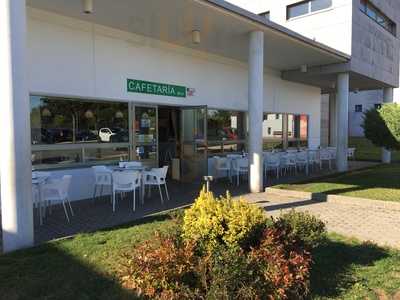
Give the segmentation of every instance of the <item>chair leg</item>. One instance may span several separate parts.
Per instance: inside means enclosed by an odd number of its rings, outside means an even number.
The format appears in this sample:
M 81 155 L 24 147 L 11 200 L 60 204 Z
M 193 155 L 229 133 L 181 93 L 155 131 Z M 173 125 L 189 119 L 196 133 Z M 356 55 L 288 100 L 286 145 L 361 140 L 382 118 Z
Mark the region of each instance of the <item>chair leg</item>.
M 103 194 L 103 187 L 105 186 L 101 185 L 100 190 L 100 200 L 102 198 Z
M 164 201 L 161 188 L 161 185 L 160 184 L 158 185 L 161 199 L 161 203 L 164 204 Z
M 69 224 L 70 221 L 66 207 L 65 202 L 63 199 L 62 204 L 65 214 L 66 218 Z
M 112 199 L 113 212 L 115 212 L 115 202 L 116 198 L 115 200 L 116 196 L 115 198 L 116 195 L 115 190 L 113 190 Z
M 93 202 L 95 202 L 95 200 L 97 189 L 97 184 L 95 184 L 94 189 L 93 197 L 92 198 Z
M 136 189 L 134 189 L 133 192 L 133 210 L 135 213 L 136 209 Z
M 72 216 L 74 216 L 74 213 L 70 202 L 68 198 L 66 200 L 69 206 L 71 213 Z
M 168 202 L 170 199 L 168 190 L 167 185 L 167 183 L 164 184 L 167 197 Z

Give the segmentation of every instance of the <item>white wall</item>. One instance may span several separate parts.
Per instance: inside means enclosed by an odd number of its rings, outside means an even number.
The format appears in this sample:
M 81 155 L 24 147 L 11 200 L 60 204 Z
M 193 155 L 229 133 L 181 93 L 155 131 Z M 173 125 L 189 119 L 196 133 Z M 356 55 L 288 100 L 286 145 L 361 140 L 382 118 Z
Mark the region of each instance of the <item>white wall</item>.
M 29 84 L 31 93 L 50 95 L 71 96 L 150 103 L 182 105 L 208 105 L 213 108 L 247 110 L 247 65 L 232 60 L 178 47 L 132 34 L 111 29 L 37 10 L 29 9 L 28 16 Z M 265 78 L 264 111 L 301 113 L 310 115 L 310 146 L 318 146 L 320 138 L 320 89 L 281 80 L 279 72 L 266 70 Z M 196 95 L 185 99 L 128 93 L 126 86 L 126 78 L 146 80 L 187 86 L 196 89 Z M 82 186 L 82 179 L 77 175 L 73 185 L 78 184 L 81 192 L 73 195 L 73 199 L 91 197 L 91 184 Z
M 312 39 L 348 54 L 351 55 L 352 47 L 351 43 L 352 37 L 352 1 L 348 0 L 332 0 L 332 7 L 328 9 L 316 12 L 305 16 L 301 16 L 290 20 L 286 20 L 286 6 L 299 2 L 303 0 L 256 0 L 252 1 L 236 0 L 228 0 L 233 4 L 240 6 L 256 14 L 270 10 L 270 20 Z

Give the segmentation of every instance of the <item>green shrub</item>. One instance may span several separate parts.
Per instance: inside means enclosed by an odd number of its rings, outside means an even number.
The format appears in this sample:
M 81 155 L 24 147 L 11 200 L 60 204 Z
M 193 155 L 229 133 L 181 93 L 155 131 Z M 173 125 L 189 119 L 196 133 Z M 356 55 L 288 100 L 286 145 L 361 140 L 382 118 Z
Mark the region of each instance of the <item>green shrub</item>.
M 393 103 L 395 104 L 387 104 L 383 105 L 379 110 L 373 109 L 367 111 L 364 116 L 364 120 L 362 126 L 364 130 L 365 137 L 372 142 L 375 146 L 382 147 L 393 150 L 400 150 L 400 105 Z
M 314 216 L 308 213 L 304 212 L 296 212 L 294 209 L 289 212 L 281 215 L 276 221 L 275 226 L 280 226 L 285 225 L 289 226 L 290 231 L 289 235 L 291 238 L 295 238 L 301 240 L 305 245 L 308 249 L 312 249 L 318 246 L 326 240 L 326 227 L 324 223 L 320 220 Z
M 177 228 L 168 236 L 158 234 L 152 239 L 136 247 L 124 256 L 120 276 L 125 288 L 135 291 L 139 297 L 147 299 L 236 299 L 246 300 L 255 299 L 303 299 L 308 295 L 311 260 L 311 256 L 308 250 L 322 242 L 325 232 L 325 224 L 306 213 L 290 212 L 269 223 L 262 210 L 242 200 L 234 202 L 229 195 L 216 199 L 212 193 L 207 192 L 203 189 L 192 208 L 185 211 L 182 222 L 180 216 L 176 217 Z
M 247 248 L 252 245 L 265 226 L 266 222 L 266 217 L 263 210 L 256 206 L 250 204 L 242 199 L 233 201 L 228 193 L 226 197 L 216 198 L 211 192 L 207 192 L 203 189 L 192 207 L 186 211 L 183 220 L 183 238 L 197 242 L 202 248 L 211 249 L 221 244 L 230 247 L 242 246 Z

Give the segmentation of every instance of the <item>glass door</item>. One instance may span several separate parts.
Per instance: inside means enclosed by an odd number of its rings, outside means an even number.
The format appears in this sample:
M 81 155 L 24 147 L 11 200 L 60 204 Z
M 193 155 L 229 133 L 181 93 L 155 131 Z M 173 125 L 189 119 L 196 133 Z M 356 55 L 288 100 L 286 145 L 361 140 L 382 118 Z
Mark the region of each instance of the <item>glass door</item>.
M 133 110 L 133 138 L 132 136 L 133 144 L 132 159 L 135 160 L 141 161 L 144 165 L 152 167 L 158 167 L 158 114 L 157 107 L 153 106 L 148 106 L 134 105 Z
M 182 181 L 192 182 L 193 181 L 201 181 L 203 177 L 208 174 L 208 159 L 207 130 L 207 106 L 200 106 L 198 107 L 185 107 L 181 109 L 181 177 Z

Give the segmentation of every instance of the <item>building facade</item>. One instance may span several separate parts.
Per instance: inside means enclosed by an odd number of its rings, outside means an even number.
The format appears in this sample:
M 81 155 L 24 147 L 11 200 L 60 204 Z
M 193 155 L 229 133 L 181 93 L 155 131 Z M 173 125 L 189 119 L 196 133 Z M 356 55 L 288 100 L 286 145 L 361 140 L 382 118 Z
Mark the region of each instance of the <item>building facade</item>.
M 347 127 L 349 90 L 385 87 L 387 96 L 392 88 L 397 86 L 398 70 L 375 66 L 372 61 L 364 62 L 352 42 L 337 48 L 299 33 L 266 18 L 220 0 L 152 0 L 144 1 L 120 0 L 116 1 L 8 0 L 0 3 L 0 34 L 5 37 L 5 52 L 0 58 L 5 67 L 1 72 L 6 88 L 2 92 L 0 123 L 6 133 L 3 142 L 3 154 L 0 160 L 3 244 L 7 252 L 33 243 L 33 226 L 31 184 L 31 170 L 51 170 L 53 176 L 72 175 L 71 200 L 91 199 L 94 181 L 91 166 L 99 164 L 115 164 L 122 160 L 138 160 L 149 166 L 162 166 L 177 158 L 180 162 L 180 180 L 196 180 L 209 173 L 210 158 L 216 155 L 249 152 L 249 189 L 253 192 L 263 191 L 263 150 L 274 148 L 320 147 L 321 143 L 321 92 L 330 93 L 335 105 L 337 121 L 334 125 L 339 170 L 347 171 Z M 377 49 L 380 59 L 397 61 L 397 40 L 387 35 L 388 45 L 383 54 Z M 271 9 L 271 20 L 276 15 Z
M 370 78 L 389 84 L 398 86 L 397 79 L 399 70 L 398 35 L 397 25 L 399 21 L 400 2 L 392 0 L 381 1 L 359 0 L 319 0 L 309 1 L 289 0 L 285 1 L 261 0 L 252 2 L 237 0 L 233 0 L 229 1 L 249 9 L 255 13 L 265 16 L 270 20 L 302 34 L 312 39 L 344 52 L 352 56 L 349 68 L 360 75 L 366 75 Z M 363 119 L 363 112 L 373 107 L 377 107 L 384 102 L 382 89 L 374 90 L 373 83 L 370 87 L 359 84 L 349 96 L 349 136 L 363 136 L 363 130 L 361 126 Z M 325 93 L 322 97 L 321 108 L 321 136 L 322 144 L 335 143 L 331 133 L 335 130 L 329 130 L 329 119 L 335 118 L 326 113 L 329 109 L 329 95 Z M 399 89 L 394 89 L 394 102 L 399 102 Z

